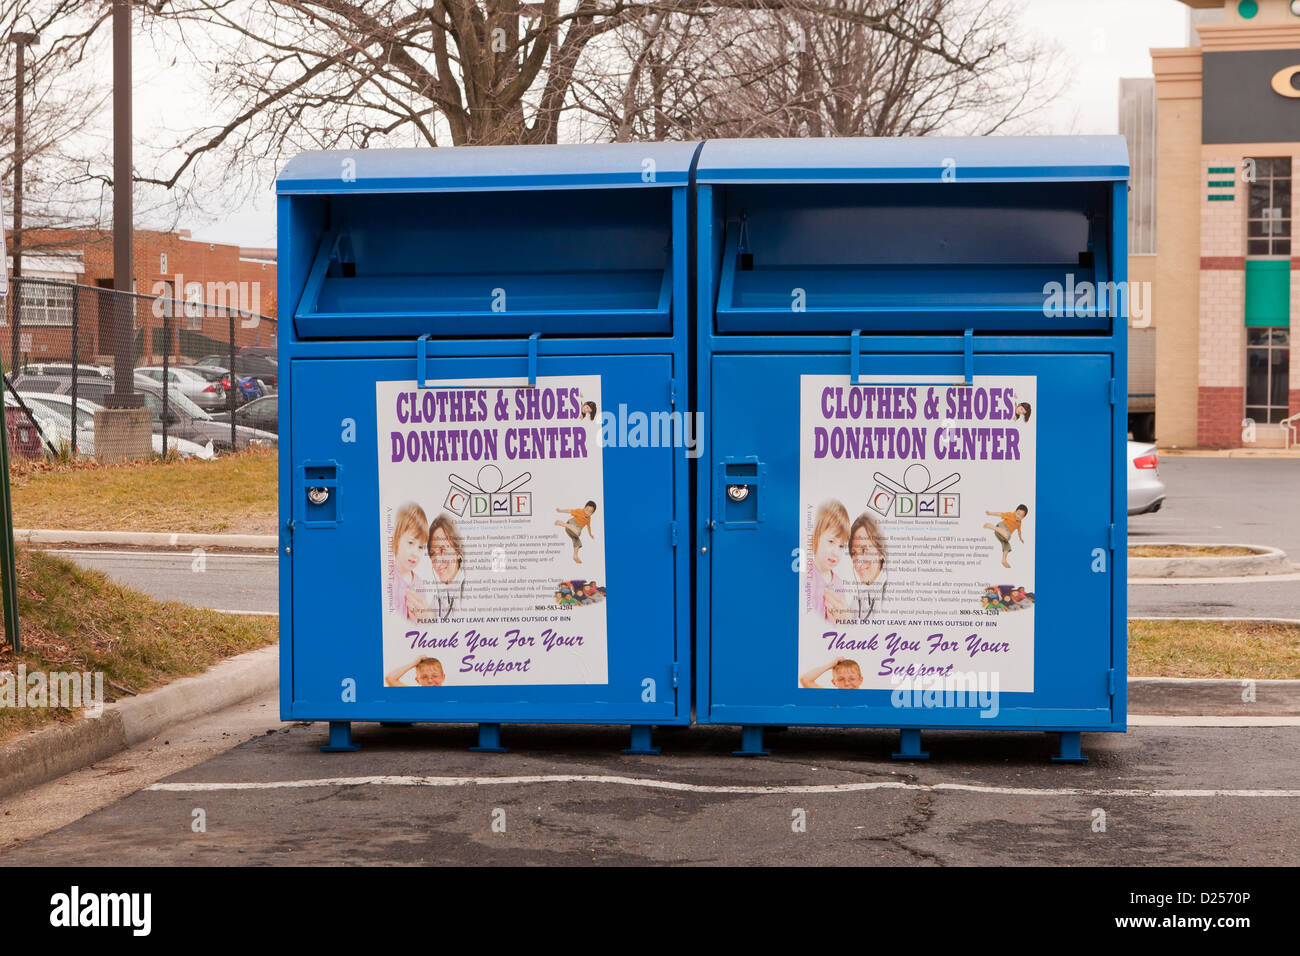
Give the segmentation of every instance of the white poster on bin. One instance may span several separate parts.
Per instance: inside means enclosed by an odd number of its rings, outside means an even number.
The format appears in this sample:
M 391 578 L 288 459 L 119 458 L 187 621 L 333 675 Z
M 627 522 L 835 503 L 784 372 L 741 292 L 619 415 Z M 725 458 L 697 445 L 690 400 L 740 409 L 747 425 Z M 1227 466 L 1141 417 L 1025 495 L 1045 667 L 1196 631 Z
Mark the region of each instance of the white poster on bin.
M 873 689 L 917 694 L 956 686 L 1015 692 L 1033 691 L 1034 664 L 1037 380 L 1031 376 L 975 376 L 972 386 L 937 384 L 935 377 L 872 377 L 852 386 L 847 376 L 804 375 L 801 384 L 800 486 L 798 534 L 802 549 L 799 596 L 798 683 L 804 688 Z
M 539 377 L 535 388 L 486 380 L 435 381 L 422 390 L 413 381 L 376 384 L 379 469 L 379 560 L 382 580 L 383 680 L 391 687 L 524 684 L 603 684 L 608 682 L 603 472 L 600 421 L 600 376 Z

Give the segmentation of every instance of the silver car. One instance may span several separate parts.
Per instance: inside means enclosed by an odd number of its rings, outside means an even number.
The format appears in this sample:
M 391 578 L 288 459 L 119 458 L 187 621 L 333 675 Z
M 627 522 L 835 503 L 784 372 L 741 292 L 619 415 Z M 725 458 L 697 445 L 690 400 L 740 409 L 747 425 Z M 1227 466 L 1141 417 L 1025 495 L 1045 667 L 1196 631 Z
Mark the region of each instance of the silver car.
M 220 382 L 212 382 L 190 369 L 172 367 L 167 370 L 168 384 L 169 391 L 178 390 L 203 410 L 214 410 L 227 408 L 228 403 L 226 391 Z M 136 375 L 159 385 L 163 383 L 163 370 L 161 366 L 150 366 L 135 369 Z
M 1158 512 L 1166 497 L 1166 489 L 1158 474 L 1158 455 L 1156 445 L 1127 441 L 1127 506 L 1129 516 Z

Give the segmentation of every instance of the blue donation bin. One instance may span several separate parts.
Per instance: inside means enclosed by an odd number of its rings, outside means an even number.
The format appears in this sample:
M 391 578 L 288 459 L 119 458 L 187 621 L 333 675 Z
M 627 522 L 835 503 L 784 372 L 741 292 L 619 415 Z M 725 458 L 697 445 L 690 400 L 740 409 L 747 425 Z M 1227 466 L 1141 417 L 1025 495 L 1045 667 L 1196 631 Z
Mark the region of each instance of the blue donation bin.
M 1079 732 L 1125 730 L 1126 148 L 1121 137 L 708 141 L 697 162 L 698 399 L 708 423 L 697 498 L 697 720 L 743 726 L 741 753 L 763 753 L 762 729 L 774 725 L 885 727 L 902 731 L 898 757 L 920 758 L 922 729 L 995 729 L 1060 732 L 1059 759 L 1082 760 Z
M 689 723 L 688 444 L 688 188 L 696 144 L 331 151 L 298 155 L 278 178 L 281 331 L 280 564 L 281 718 L 330 722 L 330 749 L 352 749 L 350 722 L 476 722 L 481 750 L 498 750 L 503 721 L 631 724 L 633 752 L 651 751 L 651 725 Z

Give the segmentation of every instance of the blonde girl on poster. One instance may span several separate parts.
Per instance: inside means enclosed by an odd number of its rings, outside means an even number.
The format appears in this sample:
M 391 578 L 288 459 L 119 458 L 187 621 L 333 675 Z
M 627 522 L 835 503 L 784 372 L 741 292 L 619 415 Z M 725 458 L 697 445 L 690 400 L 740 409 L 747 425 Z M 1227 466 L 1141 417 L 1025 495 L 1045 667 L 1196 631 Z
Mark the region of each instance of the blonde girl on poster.
M 850 535 L 850 525 L 847 510 L 839 501 L 829 500 L 817 508 L 811 540 L 812 559 L 808 574 L 808 592 L 809 610 L 825 621 L 836 624 L 846 612 L 849 605 L 840 590 L 844 582 L 836 577 L 847 549 Z

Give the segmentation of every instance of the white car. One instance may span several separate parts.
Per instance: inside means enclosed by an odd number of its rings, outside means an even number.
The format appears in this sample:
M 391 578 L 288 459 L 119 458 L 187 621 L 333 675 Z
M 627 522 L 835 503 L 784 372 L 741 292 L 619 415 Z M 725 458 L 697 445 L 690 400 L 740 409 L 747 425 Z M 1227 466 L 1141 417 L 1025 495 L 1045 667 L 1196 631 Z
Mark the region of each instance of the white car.
M 51 362 L 49 363 L 31 363 L 21 367 L 18 373 L 41 376 L 72 377 L 74 367 L 71 362 Z M 78 363 L 75 367 L 77 375 L 81 377 L 92 377 L 110 380 L 114 379 L 114 371 L 111 366 L 83 363 Z
M 1158 455 L 1156 445 L 1127 441 L 1127 509 L 1130 516 L 1158 512 L 1166 497 L 1166 489 L 1158 474 Z
M 226 390 L 220 381 L 213 382 L 194 371 L 185 368 L 169 367 L 167 371 L 168 391 L 178 390 L 197 405 L 207 411 L 225 409 L 228 405 Z M 163 370 L 161 366 L 138 367 L 135 371 L 136 376 L 159 385 L 163 384 Z
M 71 443 L 71 421 L 72 405 L 70 396 L 50 393 L 32 393 L 22 392 L 20 396 L 38 418 L 49 415 L 62 444 Z M 103 407 L 86 399 L 77 399 L 77 452 L 88 455 L 94 455 L 94 413 Z M 168 436 L 167 446 L 170 451 L 175 451 L 183 458 L 198 458 L 202 460 L 211 460 L 215 454 L 210 440 L 205 447 L 184 439 Z M 152 437 L 153 452 L 159 455 L 163 453 L 162 435 L 155 433 Z

